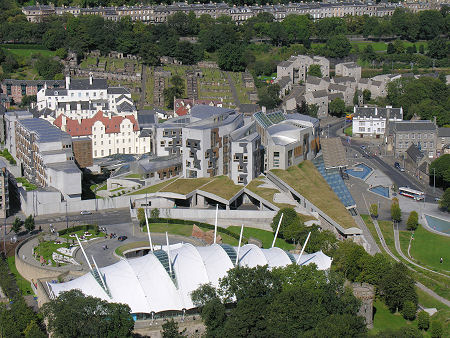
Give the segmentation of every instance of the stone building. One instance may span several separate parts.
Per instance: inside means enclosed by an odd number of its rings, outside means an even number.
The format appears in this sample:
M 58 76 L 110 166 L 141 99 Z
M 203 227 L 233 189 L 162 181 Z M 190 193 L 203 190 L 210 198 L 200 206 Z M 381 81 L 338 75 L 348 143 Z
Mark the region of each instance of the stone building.
M 22 98 L 26 95 L 29 96 L 36 95 L 43 87 L 49 88 L 53 88 L 55 89 L 64 87 L 64 80 L 26 80 L 6 79 L 1 82 L 1 88 L 3 93 L 12 100 L 15 104 L 19 104 L 22 102 Z
M 373 303 L 375 299 L 375 287 L 367 283 L 353 283 L 352 286 L 353 295 L 361 301 L 361 306 L 359 310 L 358 315 L 364 318 L 366 325 L 368 329 L 373 329 L 373 319 L 374 315 L 373 310 Z
M 444 154 L 450 154 L 450 128 L 438 128 L 438 133 L 436 149 L 436 156 L 438 157 Z
M 336 76 L 347 76 L 355 78 L 358 82 L 361 78 L 361 67 L 359 66 L 354 62 L 348 62 L 344 63 L 340 63 L 335 66 L 335 72 Z

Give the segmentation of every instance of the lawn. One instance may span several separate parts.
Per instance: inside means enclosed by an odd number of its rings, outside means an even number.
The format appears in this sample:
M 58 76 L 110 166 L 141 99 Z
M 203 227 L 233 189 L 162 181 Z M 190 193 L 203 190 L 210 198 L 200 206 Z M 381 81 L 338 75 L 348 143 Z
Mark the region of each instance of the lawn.
M 227 200 L 231 199 L 234 196 L 243 189 L 243 186 L 237 185 L 227 176 L 219 176 L 209 183 L 203 186 L 200 190 L 214 194 Z
M 286 170 L 275 169 L 271 171 L 274 174 L 307 199 L 319 208 L 344 228 L 348 229 L 352 227 L 358 228 L 357 224 L 337 196 L 332 190 L 324 179 L 317 170 L 311 161 L 303 161 L 300 165 L 291 167 Z
M 261 187 L 264 183 L 263 179 L 261 178 L 256 178 L 251 181 L 246 187 L 246 188 L 264 199 L 269 202 L 280 208 L 293 207 L 293 205 L 284 203 L 278 203 L 274 202 L 273 198 L 275 194 L 280 192 L 277 189 L 265 187 Z
M 72 242 L 72 239 L 76 244 L 76 239 L 75 237 L 71 237 L 68 235 L 74 234 L 78 235 L 79 238 L 84 235 L 85 230 L 83 229 L 84 230 L 74 231 L 76 232 L 71 232 L 68 234 L 61 235 L 60 237 L 65 239 L 68 240 L 70 241 L 68 242 Z M 105 233 L 101 232 L 98 233 L 100 234 L 95 234 L 95 232 L 92 228 L 87 231 L 93 235 L 88 237 L 89 239 L 93 238 L 104 237 L 105 235 Z
M 57 249 L 62 247 L 66 247 L 67 243 L 56 244 L 52 241 L 45 241 L 40 243 L 37 247 L 35 247 L 34 251 L 36 255 L 36 259 L 39 261 L 41 255 L 46 261 L 51 260 L 53 265 L 55 266 L 55 264 L 52 259 L 52 255 L 54 251 L 55 253 Z
M 29 182 L 26 178 L 22 177 L 16 177 L 16 181 L 19 183 L 21 183 L 23 187 L 24 187 L 26 191 L 30 191 L 38 189 L 37 188 L 37 186 Z
M 138 190 L 128 194 L 131 195 L 145 194 L 154 193 L 158 191 L 168 185 L 172 183 L 177 178 L 172 178 L 172 179 L 153 185 L 149 186 L 139 190 Z
M 440 235 L 427 231 L 423 226 L 419 226 L 414 235 L 414 239 L 411 244 L 410 255 L 416 260 L 418 264 L 428 266 L 436 270 L 443 270 L 450 271 L 450 237 Z M 441 257 L 445 258 L 442 264 L 439 261 Z
M 416 287 L 416 291 L 418 295 L 419 300 L 419 304 L 426 308 L 435 308 L 439 311 L 431 317 L 431 320 L 439 320 L 443 325 L 444 334 L 441 336 L 446 337 L 450 337 L 450 320 L 449 322 L 450 314 L 450 308 L 436 300 L 420 289 Z M 424 336 L 430 336 L 428 333 Z
M 410 322 L 404 319 L 400 313 L 394 313 L 396 314 L 391 313 L 387 307 L 382 301 L 378 299 L 374 301 L 374 325 L 373 329 L 369 331 L 371 334 L 375 334 L 382 330 L 391 329 L 398 329 L 402 327 L 407 326 L 417 327 L 416 321 Z
M 382 247 L 381 243 L 375 228 L 374 224 L 370 215 L 360 214 L 361 217 L 365 223 L 375 241 L 381 250 L 383 250 Z
M 206 184 L 212 180 L 211 178 L 199 178 L 195 179 L 179 179 L 172 183 L 166 186 L 159 191 L 163 192 L 170 192 L 185 195 L 201 187 Z
M 134 173 L 136 174 L 130 174 L 124 177 L 127 178 L 136 178 L 140 179 L 142 177 L 140 176 L 142 175 L 138 174 Z
M 251 237 L 258 239 L 262 241 L 263 248 L 270 248 L 272 244 L 274 236 L 274 232 L 254 228 L 244 227 L 244 231 L 243 236 L 247 239 Z M 288 244 L 284 239 L 278 238 L 275 243 L 275 246 L 285 250 L 291 250 L 295 248 L 293 244 Z M 241 228 L 240 226 L 231 226 L 226 229 L 239 235 Z
M 24 57 L 27 58 L 31 57 L 32 54 L 36 54 L 38 53 L 44 56 L 48 56 L 52 57 L 55 56 L 55 52 L 47 49 L 43 46 L 38 45 L 16 44 L 5 44 L 0 46 L 4 48 L 16 56 Z
M 344 129 L 344 134 L 348 136 L 352 136 L 352 125 L 348 126 L 348 127 Z
M 9 269 L 15 276 L 16 282 L 16 283 L 22 294 L 23 295 L 27 295 L 32 294 L 34 293 L 31 287 L 31 283 L 21 276 L 17 269 L 15 265 L 15 256 L 11 256 L 7 258 Z

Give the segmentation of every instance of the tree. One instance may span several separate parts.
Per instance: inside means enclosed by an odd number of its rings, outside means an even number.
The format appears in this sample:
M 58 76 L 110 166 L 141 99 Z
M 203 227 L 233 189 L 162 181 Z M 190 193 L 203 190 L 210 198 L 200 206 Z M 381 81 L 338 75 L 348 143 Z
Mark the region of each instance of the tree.
M 159 218 L 160 214 L 160 210 L 158 208 L 154 208 L 152 209 L 150 214 L 151 218 Z
M 430 318 L 429 314 L 425 311 L 420 311 L 418 314 L 417 319 L 418 317 L 418 328 L 421 330 L 428 330 L 430 325 Z
M 303 225 L 297 212 L 292 208 L 281 208 L 273 218 L 271 225 L 272 228 L 274 232 L 275 233 L 277 229 L 281 215 L 283 215 L 283 217 L 282 221 L 280 225 L 279 234 L 280 235 L 284 237 L 283 234 L 288 227 L 295 226 L 301 226 Z
M 42 40 L 45 47 L 49 49 L 54 51 L 64 46 L 65 41 L 66 37 L 65 30 L 63 29 L 50 29 L 46 31 L 42 37 Z
M 45 79 L 54 79 L 55 75 L 62 72 L 63 68 L 62 64 L 59 62 L 50 58 L 51 57 L 40 56 L 36 62 L 35 67 L 39 75 L 43 77 Z
M 270 85 L 263 87 L 259 89 L 258 94 L 259 99 L 258 104 L 265 107 L 269 109 L 272 109 L 276 107 L 281 103 L 281 99 L 279 98 L 280 92 L 280 86 L 277 84 L 270 84 Z
M 436 186 L 441 186 L 445 189 L 450 186 L 450 154 L 444 154 L 432 162 L 429 168 L 430 176 L 431 181 L 435 178 Z M 433 178 L 433 174 L 435 177 Z
M 419 44 L 419 52 L 420 54 L 424 54 L 425 53 L 424 46 L 422 43 L 420 46 Z
M 177 43 L 177 44 L 174 55 L 177 59 L 178 60 L 187 65 L 191 65 L 197 62 L 202 57 L 199 57 L 197 52 L 200 48 L 199 46 L 195 46 L 191 43 L 187 41 L 181 41 Z
M 148 42 L 142 44 L 140 50 L 139 55 L 140 55 L 142 59 L 144 64 L 151 66 L 158 66 L 160 63 L 160 50 L 158 47 L 158 45 L 153 43 Z
M 32 232 L 35 228 L 35 221 L 32 215 L 29 215 L 25 220 L 24 225 L 25 229 L 29 232 Z
M 179 326 L 177 322 L 176 322 L 172 319 L 168 320 L 165 320 L 163 324 L 162 325 L 162 329 L 161 333 L 163 338 L 180 338 L 185 337 L 184 331 L 185 333 L 186 329 L 185 329 L 180 334 L 179 330 Z
M 22 97 L 22 100 L 20 106 L 22 107 L 26 107 L 31 105 L 31 103 L 33 103 L 37 102 L 37 96 L 35 95 L 26 95 Z
M 29 323 L 24 331 L 25 338 L 44 338 L 48 336 L 42 331 L 34 320 Z
M 450 209 L 450 187 L 446 189 L 440 201 L 439 202 L 439 207 L 445 210 L 449 211 Z
M 411 231 L 413 231 L 417 229 L 418 225 L 418 213 L 415 211 L 411 211 L 411 212 L 407 221 L 407 229 Z
M 68 56 L 68 52 L 66 48 L 59 48 L 55 51 L 55 55 L 59 57 L 60 59 L 64 59 Z
M 308 69 L 308 75 L 313 76 L 319 77 L 320 78 L 322 77 L 322 73 L 321 70 L 320 65 L 316 64 L 312 64 Z
M 241 44 L 232 43 L 228 43 L 219 49 L 218 54 L 218 64 L 220 69 L 228 71 L 239 72 L 244 71 L 246 67 L 247 63 L 245 52 L 245 47 Z
M 401 311 L 403 317 L 406 319 L 411 321 L 415 319 L 416 315 L 417 307 L 413 302 L 409 301 L 405 301 L 403 305 L 403 307 Z
M 422 11 L 418 13 L 419 20 L 420 26 L 419 35 L 421 39 L 430 40 L 444 33 L 444 28 L 445 24 L 444 19 L 442 15 L 439 11 L 435 10 L 425 10 L 427 11 Z
M 410 272 L 404 264 L 400 263 L 395 263 L 383 277 L 380 282 L 380 292 L 386 304 L 391 312 L 402 311 L 405 302 L 410 301 L 417 307 L 418 299 L 415 289 L 415 280 L 411 277 Z
M 351 45 L 348 39 L 345 35 L 334 35 L 327 40 L 326 45 L 327 56 L 335 58 L 342 58 L 349 55 L 349 53 L 351 49 Z
M 355 281 L 361 273 L 363 265 L 364 260 L 368 254 L 365 251 L 363 247 L 351 241 L 347 240 L 339 243 L 339 246 L 334 255 L 332 268 L 334 271 L 338 271 L 342 273 L 344 277 L 351 281 Z
M 366 102 L 370 101 L 371 97 L 371 91 L 368 89 L 364 89 L 363 92 L 363 99 L 364 103 L 368 103 Z
M 435 58 L 440 59 L 444 58 L 448 55 L 449 51 L 449 43 L 445 39 L 438 37 L 437 37 L 428 42 L 428 54 L 431 58 Z
M 393 44 L 390 41 L 387 46 L 387 54 L 394 54 L 396 51 Z
M 2 64 L 2 68 L 4 73 L 10 73 L 17 69 L 19 66 L 19 65 L 16 59 L 13 55 L 7 54 Z
M 184 87 L 185 89 L 184 81 L 179 75 L 174 75 L 170 80 L 170 84 L 171 82 L 172 86 L 168 88 L 165 88 L 163 93 L 164 95 L 164 99 L 168 108 L 173 110 L 174 99 L 177 98 L 181 98 L 184 94 Z
M 371 216 L 375 218 L 379 217 L 378 216 L 378 208 L 377 204 L 371 204 L 370 207 L 369 211 Z
M 391 219 L 395 222 L 400 222 L 401 220 L 401 210 L 398 202 L 393 201 L 393 202 L 391 205 Z
M 54 299 L 43 305 L 42 312 L 48 323 L 48 329 L 53 335 L 64 337 L 85 337 L 89 336 L 106 337 L 130 337 L 134 326 L 134 322 L 128 305 L 108 302 L 91 296 L 85 296 L 79 289 L 61 293 L 58 298 Z
M 145 213 L 145 212 L 143 208 L 138 208 L 137 213 L 137 217 L 140 225 L 142 228 L 145 224 L 146 226 Z
M 19 233 L 22 227 L 22 220 L 18 217 L 16 217 L 13 222 L 12 227 L 12 231 L 14 231 L 16 235 L 17 234 Z
M 345 103 L 342 99 L 338 98 L 336 98 L 330 102 L 329 105 L 329 112 L 331 115 L 338 116 L 342 116 L 345 112 Z
M 431 322 L 431 337 L 434 338 L 440 338 L 444 336 L 442 324 L 440 321 L 436 320 Z

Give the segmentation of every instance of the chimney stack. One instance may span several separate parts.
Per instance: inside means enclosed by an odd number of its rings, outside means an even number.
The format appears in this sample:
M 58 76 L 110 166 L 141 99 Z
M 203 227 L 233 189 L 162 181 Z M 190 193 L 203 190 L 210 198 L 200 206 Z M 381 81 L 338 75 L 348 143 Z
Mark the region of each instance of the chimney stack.
M 71 80 L 69 75 L 65 77 L 65 83 L 66 89 L 69 89 L 70 84 L 70 80 Z
M 93 83 L 93 75 L 91 72 L 89 75 L 89 82 L 91 86 Z

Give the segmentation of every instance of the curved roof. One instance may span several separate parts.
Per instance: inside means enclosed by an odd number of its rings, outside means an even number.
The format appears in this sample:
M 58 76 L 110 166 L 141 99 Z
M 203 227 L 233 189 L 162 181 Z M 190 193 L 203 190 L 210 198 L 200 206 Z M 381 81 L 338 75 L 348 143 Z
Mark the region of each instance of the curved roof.
M 124 259 L 114 264 L 99 269 L 103 277 L 111 297 L 106 292 L 99 278 L 95 278 L 94 274 L 90 273 L 65 283 L 48 283 L 50 294 L 57 296 L 62 292 L 74 289 L 80 289 L 84 294 L 100 298 L 108 301 L 129 304 L 132 313 L 146 313 L 188 309 L 194 308 L 190 294 L 202 284 L 210 283 L 214 286 L 218 286 L 220 281 L 235 264 L 238 248 L 225 245 L 214 244 L 210 246 L 196 247 L 187 243 L 170 245 L 170 261 L 172 269 L 172 275 L 167 265 L 167 254 L 161 259 L 161 252 L 169 249 L 164 246 L 159 250 L 141 257 L 130 259 Z M 239 251 L 239 265 L 251 267 L 267 265 L 271 268 L 285 266 L 298 259 L 298 255 L 288 253 L 279 248 L 262 249 L 252 244 L 242 245 Z M 301 257 L 300 265 L 315 263 L 321 271 L 327 269 L 331 266 L 331 259 L 320 251 L 312 254 L 305 254 Z

